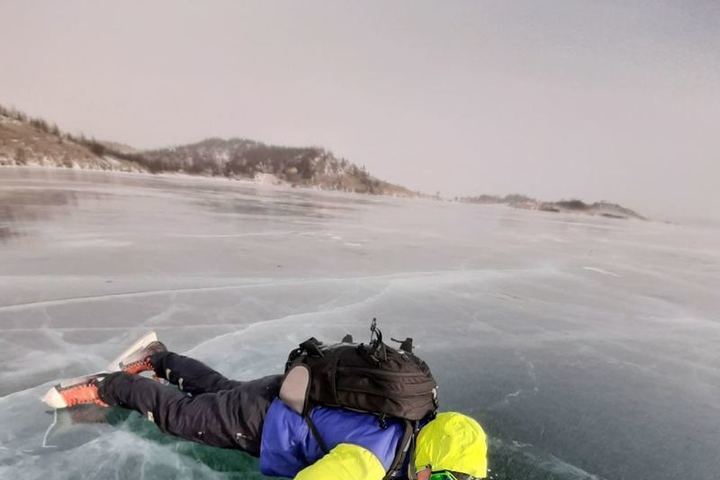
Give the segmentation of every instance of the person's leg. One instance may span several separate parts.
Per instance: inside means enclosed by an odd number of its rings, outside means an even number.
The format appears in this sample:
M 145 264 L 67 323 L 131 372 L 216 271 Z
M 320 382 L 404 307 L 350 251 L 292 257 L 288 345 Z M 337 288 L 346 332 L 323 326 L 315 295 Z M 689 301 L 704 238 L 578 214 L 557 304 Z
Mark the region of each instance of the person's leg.
M 102 400 L 112 406 L 119 406 L 136 410 L 155 422 L 162 431 L 190 440 L 210 445 L 227 448 L 238 448 L 257 456 L 259 452 L 262 426 L 267 409 L 278 393 L 281 377 L 276 375 L 246 382 L 230 390 L 225 390 L 214 393 L 203 393 L 191 397 L 181 392 L 144 377 L 118 372 L 110 375 L 99 384 L 99 393 Z
M 171 352 L 159 352 L 151 356 L 151 363 L 157 376 L 164 379 L 177 386 L 182 391 L 193 395 L 217 392 L 224 390 L 229 390 L 239 386 L 244 383 L 231 380 L 197 360 Z

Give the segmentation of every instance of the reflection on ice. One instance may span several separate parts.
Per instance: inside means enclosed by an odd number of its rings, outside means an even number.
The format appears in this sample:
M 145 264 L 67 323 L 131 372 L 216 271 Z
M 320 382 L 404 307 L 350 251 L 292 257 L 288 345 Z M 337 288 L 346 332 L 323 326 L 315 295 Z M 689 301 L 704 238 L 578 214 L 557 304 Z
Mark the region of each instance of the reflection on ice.
M 30 190 L 4 189 L 0 191 L 0 241 L 5 241 L 11 237 L 20 236 L 25 234 L 22 227 L 30 223 L 37 222 L 52 215 L 65 212 L 77 204 L 77 197 L 74 191 Z

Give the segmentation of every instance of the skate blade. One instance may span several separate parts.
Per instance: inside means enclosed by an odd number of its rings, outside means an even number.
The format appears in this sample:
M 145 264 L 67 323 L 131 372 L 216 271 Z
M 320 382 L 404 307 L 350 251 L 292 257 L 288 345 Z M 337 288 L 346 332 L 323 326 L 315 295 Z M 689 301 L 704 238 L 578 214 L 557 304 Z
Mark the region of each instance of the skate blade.
M 52 387 L 42 398 L 42 401 L 50 407 L 54 409 L 62 409 L 67 407 L 67 404 L 65 400 L 59 392 L 56 387 Z
M 156 332 L 152 331 L 147 334 L 138 340 L 123 352 L 108 365 L 107 370 L 109 372 L 121 371 L 121 364 L 122 360 L 135 351 L 145 347 L 151 343 L 158 340 Z

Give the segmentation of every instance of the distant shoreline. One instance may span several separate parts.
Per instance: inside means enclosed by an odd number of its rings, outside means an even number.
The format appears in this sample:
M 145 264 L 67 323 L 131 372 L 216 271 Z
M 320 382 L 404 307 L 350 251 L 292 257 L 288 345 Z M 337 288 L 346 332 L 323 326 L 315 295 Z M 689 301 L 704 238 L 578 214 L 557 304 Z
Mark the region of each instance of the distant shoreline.
M 487 196 L 473 197 L 457 197 L 453 199 L 446 199 L 435 196 L 425 195 L 411 196 L 398 196 L 379 194 L 369 196 L 380 197 L 386 197 L 409 200 L 421 200 L 442 201 L 452 203 L 461 203 L 484 206 L 501 206 L 525 210 L 555 213 L 566 213 L 599 216 L 606 218 L 623 219 L 635 218 L 641 220 L 649 219 L 619 205 L 605 202 L 598 202 L 591 204 L 587 204 L 578 200 L 551 202 L 544 202 L 518 195 L 511 195 L 504 197 Z M 368 193 L 327 189 L 312 185 L 292 185 L 286 182 L 271 182 L 243 177 L 229 177 L 186 173 L 181 171 L 153 173 L 147 171 L 129 170 L 118 170 L 98 168 L 67 167 L 59 165 L 41 165 L 37 164 L 23 165 L 12 165 L 0 164 L 0 168 L 21 170 L 95 173 L 118 175 L 151 179 L 155 178 L 199 181 L 224 185 L 233 182 L 248 186 L 266 187 L 288 191 L 297 189 L 307 191 L 356 195 L 367 197 Z
M 604 201 L 589 203 L 576 199 L 553 201 L 543 201 L 519 194 L 511 194 L 504 197 L 492 195 L 481 195 L 473 197 L 455 197 L 456 202 L 484 205 L 503 205 L 520 209 L 542 211 L 556 213 L 575 213 L 599 216 L 616 219 L 627 219 L 632 218 L 640 220 L 648 220 L 648 218 L 630 209 L 617 204 Z
M 139 150 L 126 145 L 65 133 L 56 125 L 39 118 L 33 118 L 17 110 L 0 106 L 0 166 L 28 168 L 126 173 L 168 177 L 187 177 L 241 182 L 250 185 L 262 185 L 323 191 L 330 191 L 402 198 L 444 200 L 439 194 L 433 196 L 376 178 L 365 169 L 320 147 L 293 147 L 270 145 L 243 138 L 209 138 L 195 143 L 151 150 Z M 482 195 L 471 197 L 456 197 L 454 201 L 477 204 L 501 204 L 520 209 L 584 214 L 619 219 L 633 218 L 647 220 L 644 216 L 620 205 L 603 201 L 588 204 L 576 199 L 551 202 L 540 201 L 523 195 L 512 194 L 504 196 Z
M 311 185 L 292 185 L 286 182 L 278 183 L 264 183 L 248 178 L 236 177 L 230 178 L 221 176 L 201 175 L 182 172 L 173 172 L 153 173 L 145 171 L 107 170 L 99 168 L 77 168 L 54 165 L 12 165 L 0 164 L 0 173 L 3 169 L 12 170 L 43 171 L 58 172 L 116 175 L 149 179 L 160 179 L 190 181 L 195 181 L 220 185 L 237 184 L 245 186 L 275 189 L 286 191 L 298 191 L 318 192 L 326 194 L 338 194 L 356 196 L 360 198 L 391 198 L 395 200 L 437 200 L 429 196 L 397 196 L 381 194 L 371 194 L 349 191 L 325 189 Z

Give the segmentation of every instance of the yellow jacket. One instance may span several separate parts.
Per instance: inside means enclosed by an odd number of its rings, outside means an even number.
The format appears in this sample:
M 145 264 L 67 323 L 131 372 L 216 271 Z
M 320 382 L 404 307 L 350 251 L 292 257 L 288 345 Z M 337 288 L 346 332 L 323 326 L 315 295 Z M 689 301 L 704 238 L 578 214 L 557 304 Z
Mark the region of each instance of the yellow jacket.
M 316 462 L 302 470 L 296 475 L 295 480 L 382 480 L 386 473 L 381 463 L 373 453 L 359 446 L 345 443 L 341 443 L 334 447 L 331 451 Z
M 434 470 L 452 470 L 462 472 L 483 479 L 487 474 L 487 448 L 486 435 L 481 426 L 473 419 L 456 412 L 445 412 L 437 415 L 437 417 L 422 428 L 418 436 L 414 459 L 416 470 L 421 470 L 431 464 Z M 382 480 L 386 473 L 381 462 L 374 454 L 362 447 L 345 442 L 337 445 L 327 454 L 313 464 L 305 468 L 296 475 L 295 480 Z

